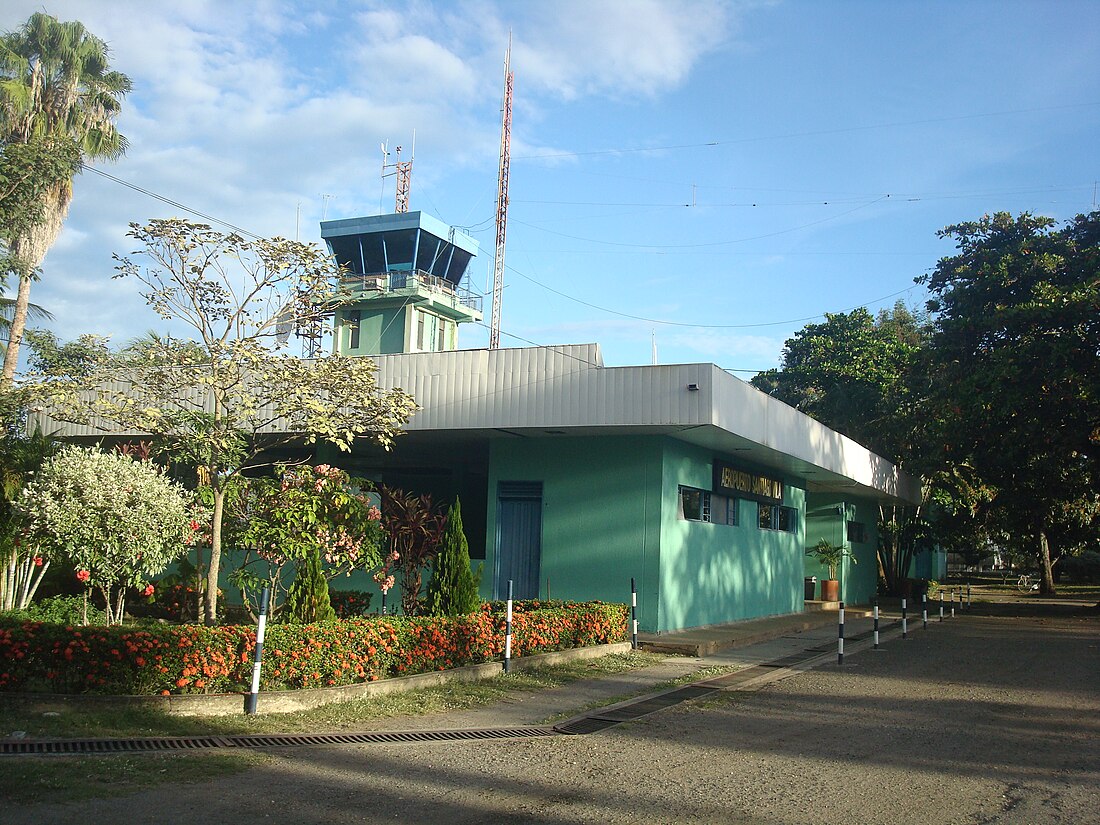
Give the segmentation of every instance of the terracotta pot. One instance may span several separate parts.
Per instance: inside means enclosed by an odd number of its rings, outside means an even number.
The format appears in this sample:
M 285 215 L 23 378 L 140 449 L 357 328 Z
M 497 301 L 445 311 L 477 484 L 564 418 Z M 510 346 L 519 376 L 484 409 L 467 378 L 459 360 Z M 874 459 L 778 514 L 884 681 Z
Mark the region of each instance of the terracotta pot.
M 839 581 L 831 579 L 824 579 L 820 581 L 821 597 L 821 601 L 839 601 Z

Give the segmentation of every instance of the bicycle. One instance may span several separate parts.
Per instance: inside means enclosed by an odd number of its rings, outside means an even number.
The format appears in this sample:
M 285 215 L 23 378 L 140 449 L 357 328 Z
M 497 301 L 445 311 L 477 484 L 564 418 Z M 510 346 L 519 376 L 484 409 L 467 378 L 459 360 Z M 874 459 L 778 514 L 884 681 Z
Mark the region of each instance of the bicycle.
M 1019 578 L 1017 584 L 1017 589 L 1022 593 L 1027 593 L 1039 591 L 1039 582 L 1033 582 L 1030 574 L 1022 574 Z

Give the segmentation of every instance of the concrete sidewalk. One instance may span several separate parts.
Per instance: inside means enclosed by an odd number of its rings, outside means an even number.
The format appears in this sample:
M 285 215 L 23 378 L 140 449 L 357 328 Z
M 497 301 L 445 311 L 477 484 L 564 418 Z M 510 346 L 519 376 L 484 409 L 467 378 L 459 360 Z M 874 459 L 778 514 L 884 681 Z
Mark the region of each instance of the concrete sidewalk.
M 639 633 L 639 644 L 643 649 L 651 652 L 685 656 L 702 657 L 795 633 L 801 633 L 827 626 L 835 627 L 838 622 L 837 603 L 814 602 L 802 613 L 779 615 L 659 634 Z M 863 606 L 846 607 L 846 621 L 871 616 L 871 611 Z

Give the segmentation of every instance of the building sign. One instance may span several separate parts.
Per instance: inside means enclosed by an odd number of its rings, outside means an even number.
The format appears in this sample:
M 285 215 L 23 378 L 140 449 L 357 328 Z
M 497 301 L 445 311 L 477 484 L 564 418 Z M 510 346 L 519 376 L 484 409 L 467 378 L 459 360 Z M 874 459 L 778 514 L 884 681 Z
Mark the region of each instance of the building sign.
M 748 472 L 716 460 L 713 464 L 713 488 L 714 492 L 732 496 L 766 502 L 783 503 L 783 482 L 778 480 Z

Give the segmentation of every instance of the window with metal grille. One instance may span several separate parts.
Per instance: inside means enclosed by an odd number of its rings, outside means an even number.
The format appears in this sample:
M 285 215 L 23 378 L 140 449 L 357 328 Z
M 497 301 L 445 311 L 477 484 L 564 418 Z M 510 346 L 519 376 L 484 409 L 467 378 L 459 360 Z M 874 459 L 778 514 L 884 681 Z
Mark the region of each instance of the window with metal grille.
M 758 525 L 760 529 L 787 532 L 794 532 L 797 525 L 797 511 L 793 508 L 761 503 L 758 506 Z
M 679 486 L 680 517 L 686 520 L 699 521 L 730 525 L 737 525 L 737 499 L 696 488 L 684 486 Z

